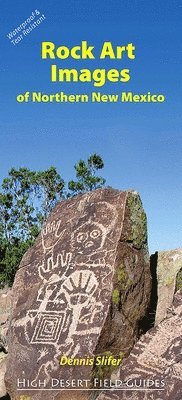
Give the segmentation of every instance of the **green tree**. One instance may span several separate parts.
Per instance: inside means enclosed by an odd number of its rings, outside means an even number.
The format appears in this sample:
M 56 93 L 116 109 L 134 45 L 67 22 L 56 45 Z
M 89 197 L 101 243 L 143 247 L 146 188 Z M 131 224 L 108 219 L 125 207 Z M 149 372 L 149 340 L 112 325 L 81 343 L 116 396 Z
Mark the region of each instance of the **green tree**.
M 64 181 L 57 172 L 55 167 L 51 167 L 45 171 L 32 171 L 26 168 L 21 168 L 17 170 L 13 168 L 9 171 L 8 177 L 3 180 L 2 187 L 2 191 L 0 194 L 0 218 L 2 227 L 3 235 L 6 240 L 11 242 L 13 238 L 26 239 L 32 239 L 36 237 L 44 221 L 55 204 L 63 198 Z
M 0 194 L 0 281 L 2 286 L 6 283 L 11 285 L 20 262 L 23 255 L 29 247 L 33 244 L 36 237 L 40 231 L 43 222 L 47 217 L 49 213 L 56 203 L 62 199 L 64 194 L 64 181 L 57 172 L 55 167 L 51 167 L 45 171 L 32 171 L 26 168 L 14 169 L 13 167 L 9 172 L 8 177 L 3 180 L 2 186 L 2 190 Z
M 87 161 L 81 160 L 74 166 L 76 173 L 76 181 L 72 180 L 68 182 L 68 190 L 69 188 L 68 196 L 72 196 L 89 191 L 90 191 L 103 187 L 105 184 L 105 179 L 97 175 L 97 171 L 103 168 L 104 167 L 104 163 L 100 155 L 94 154 L 89 157 Z

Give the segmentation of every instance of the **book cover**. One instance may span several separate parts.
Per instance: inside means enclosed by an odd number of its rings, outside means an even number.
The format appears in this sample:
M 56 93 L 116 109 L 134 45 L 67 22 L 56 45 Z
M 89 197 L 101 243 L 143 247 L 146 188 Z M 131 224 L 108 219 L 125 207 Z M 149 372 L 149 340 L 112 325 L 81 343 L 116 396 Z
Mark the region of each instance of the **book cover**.
M 181 320 L 182 307 L 181 188 L 180 180 L 182 167 L 181 162 L 181 1 L 106 0 L 102 2 L 43 0 L 24 1 L 1 2 L 0 24 L 1 28 L 1 131 L 0 154 L 1 165 L 0 182 L 0 398 L 7 400 L 77 399 L 88 400 L 180 400 L 182 393 Z

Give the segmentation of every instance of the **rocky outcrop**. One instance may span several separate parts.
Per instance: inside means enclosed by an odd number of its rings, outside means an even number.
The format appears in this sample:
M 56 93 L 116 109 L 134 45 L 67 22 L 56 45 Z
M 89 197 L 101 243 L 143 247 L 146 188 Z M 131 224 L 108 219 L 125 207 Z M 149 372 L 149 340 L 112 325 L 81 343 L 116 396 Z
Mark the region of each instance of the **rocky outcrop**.
M 0 398 L 1 398 L 6 395 L 7 391 L 6 390 L 4 379 L 6 368 L 6 361 L 8 349 L 7 342 L 7 331 L 8 329 L 12 306 L 12 290 L 6 287 L 5 288 L 0 290 Z
M 20 394 L 30 395 L 32 400 L 50 399 L 50 392 L 39 390 L 52 388 L 52 379 L 87 379 L 92 383 L 94 377 L 111 376 L 112 370 L 99 368 L 94 365 L 80 366 L 73 365 L 59 366 L 60 358 L 64 356 L 72 358 L 93 360 L 96 355 L 118 357 L 122 362 L 123 356 L 128 354 L 140 333 L 140 321 L 147 310 L 151 287 L 147 239 L 146 218 L 138 193 L 130 191 L 126 192 L 110 189 L 102 189 L 61 202 L 55 207 L 34 246 L 25 255 L 16 276 L 13 293 L 13 312 L 9 334 L 9 352 L 6 379 L 7 390 L 13 400 L 18 399 Z M 68 395 L 64 390 L 58 391 L 55 387 L 51 394 L 51 399 L 65 399 Z M 85 393 L 78 392 L 76 398 L 85 398 Z M 32 380 L 34 383 L 29 392 L 28 386 Z M 17 386 L 24 391 L 19 393 Z
M 0 353 L 0 398 L 1 398 L 6 395 L 7 391 L 5 385 L 4 378 L 6 370 L 6 357 L 5 353 L 1 352 Z
M 182 288 L 181 275 L 182 277 L 182 249 L 177 249 L 175 250 L 165 251 L 157 253 L 157 279 L 158 283 L 157 288 L 157 295 L 158 299 L 157 306 L 155 321 L 156 325 L 160 323 L 167 315 L 167 314 L 171 312 L 171 307 L 175 291 Z
M 11 316 L 12 304 L 12 290 L 9 288 L 5 287 L 5 288 L 0 290 L 0 351 L 4 349 L 7 350 L 7 342 L 6 337 L 9 324 L 10 314 Z
M 98 400 L 108 400 L 106 399 L 121 400 L 181 400 L 182 378 L 182 356 L 181 352 L 182 344 L 181 328 L 182 324 L 182 289 L 176 293 L 172 306 L 172 313 L 157 326 L 153 328 L 140 339 L 131 352 L 127 360 L 125 360 L 121 368 L 120 377 L 117 383 L 120 390 L 115 390 L 104 392 L 97 397 Z

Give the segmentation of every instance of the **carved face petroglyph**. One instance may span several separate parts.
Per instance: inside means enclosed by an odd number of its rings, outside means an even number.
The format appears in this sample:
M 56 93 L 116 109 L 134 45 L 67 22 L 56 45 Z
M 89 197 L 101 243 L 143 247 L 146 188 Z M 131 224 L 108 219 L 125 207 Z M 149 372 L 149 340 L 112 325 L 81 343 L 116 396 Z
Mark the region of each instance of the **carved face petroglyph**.
M 72 234 L 72 246 L 77 253 L 87 255 L 91 254 L 96 251 L 103 246 L 103 245 L 105 238 L 105 232 L 106 230 L 103 225 L 100 224 L 95 222 L 87 221 Z
M 91 255 L 103 249 L 106 238 L 113 227 L 115 223 L 117 217 L 117 213 L 113 206 L 105 202 L 98 202 L 96 205 L 92 204 L 87 208 L 85 208 L 85 213 L 79 221 L 79 227 L 72 232 L 71 239 L 71 246 L 73 252 L 74 250 L 77 254 L 86 256 Z M 102 224 L 96 221 L 102 221 Z M 82 219 L 82 224 L 80 223 Z

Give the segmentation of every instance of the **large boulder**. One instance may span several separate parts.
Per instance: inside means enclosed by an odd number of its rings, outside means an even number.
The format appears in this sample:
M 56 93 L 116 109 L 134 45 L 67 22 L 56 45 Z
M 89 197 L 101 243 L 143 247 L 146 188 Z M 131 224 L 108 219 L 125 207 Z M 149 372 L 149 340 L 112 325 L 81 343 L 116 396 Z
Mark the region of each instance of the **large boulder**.
M 157 279 L 158 283 L 157 288 L 157 295 L 158 299 L 157 306 L 155 321 L 156 325 L 160 323 L 167 315 L 170 311 L 175 291 L 182 287 L 181 277 L 182 265 L 182 249 L 158 252 L 156 257 L 157 263 Z
M 113 367 L 96 367 L 94 359 L 96 355 L 115 358 L 119 364 L 132 348 L 140 333 L 140 322 L 145 314 L 150 296 L 151 285 L 147 239 L 146 217 L 138 194 L 132 191 L 123 192 L 111 189 L 100 189 L 59 203 L 51 213 L 49 218 L 35 244 L 24 256 L 17 274 L 13 288 L 13 302 L 14 306 L 9 335 L 9 352 L 6 379 L 7 390 L 12 400 L 19 399 L 20 394 L 30 395 L 33 400 L 50 399 L 50 391 L 46 390 L 51 388 L 51 399 L 60 399 L 71 398 L 64 389 L 65 382 L 75 380 L 77 388 L 79 379 L 88 381 L 86 387 L 91 387 L 94 377 L 111 376 Z M 59 365 L 63 356 L 71 358 L 71 362 L 81 358 L 88 361 L 87 365 Z M 78 391 L 74 399 L 85 398 L 85 392 Z M 61 378 L 65 381 L 61 391 L 60 382 Z
M 182 323 L 182 289 L 175 294 L 173 303 L 171 307 L 171 314 L 166 317 L 160 324 L 153 328 L 140 339 L 131 352 L 129 357 L 123 363 L 121 368 L 119 380 L 116 382 L 118 390 L 103 391 L 97 398 L 97 400 L 106 400 L 110 399 L 117 400 L 181 400 L 182 388 L 182 353 L 181 355 L 182 341 L 181 331 Z

